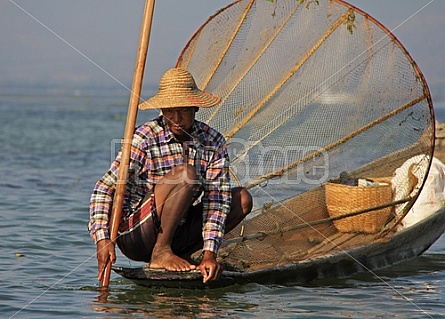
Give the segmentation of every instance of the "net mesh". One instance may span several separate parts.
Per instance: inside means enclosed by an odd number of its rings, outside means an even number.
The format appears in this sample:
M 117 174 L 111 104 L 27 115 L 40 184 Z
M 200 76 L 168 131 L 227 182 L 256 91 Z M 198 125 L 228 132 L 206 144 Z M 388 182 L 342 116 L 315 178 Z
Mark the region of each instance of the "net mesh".
M 254 209 L 247 220 L 228 235 L 220 256 L 229 266 L 246 271 L 295 262 L 363 244 L 375 240 L 388 240 L 418 194 L 426 174 L 425 169 L 418 183 L 402 193 L 392 185 L 389 216 L 379 217 L 385 221 L 376 231 L 340 230 L 326 203 L 326 182 L 339 178 L 341 173 L 356 178 L 386 178 L 390 185 L 396 169 L 417 154 L 417 163 L 426 162 L 429 167 L 434 146 L 434 118 L 429 90 L 419 69 L 399 41 L 380 23 L 362 11 L 342 1 L 321 0 L 317 3 L 313 1 L 284 0 L 276 1 L 259 0 L 255 1 L 240 0 L 229 5 L 210 18 L 192 37 L 179 58 L 177 66 L 187 69 L 193 74 L 199 87 L 220 96 L 223 103 L 213 108 L 200 110 L 196 116 L 224 134 L 228 141 L 234 185 L 244 185 L 254 197 Z M 349 205 L 343 214 L 357 213 L 353 216 L 340 218 L 347 224 L 362 223 L 356 219 L 365 216 L 365 222 L 381 211 L 378 207 L 387 203 L 376 197 L 371 207 L 364 207 L 346 189 L 346 193 L 334 193 L 335 198 L 345 197 Z M 367 197 L 368 188 L 360 188 Z

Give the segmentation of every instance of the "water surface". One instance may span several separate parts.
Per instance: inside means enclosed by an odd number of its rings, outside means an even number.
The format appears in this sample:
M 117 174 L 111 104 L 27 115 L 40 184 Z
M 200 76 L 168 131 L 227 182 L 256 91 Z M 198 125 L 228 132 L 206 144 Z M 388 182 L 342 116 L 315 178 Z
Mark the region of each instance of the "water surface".
M 112 273 L 110 292 L 105 301 L 97 291 L 95 248 L 87 232 L 89 195 L 95 182 L 107 170 L 113 155 L 113 145 L 123 134 L 127 103 L 126 95 L 114 95 L 109 92 L 97 92 L 86 96 L 41 93 L 25 94 L 5 94 L 0 97 L 0 125 L 2 132 L 0 139 L 0 192 L 2 196 L 0 207 L 0 245 L 2 252 L 0 263 L 0 313 L 3 318 L 408 318 L 445 318 L 445 240 L 443 236 L 423 257 L 384 271 L 357 275 L 347 279 L 321 280 L 309 286 L 267 286 L 255 284 L 207 290 L 155 289 L 138 286 Z M 124 266 L 138 266 L 118 253 L 118 264 Z M 140 112 L 138 121 L 148 120 L 157 114 L 148 112 Z

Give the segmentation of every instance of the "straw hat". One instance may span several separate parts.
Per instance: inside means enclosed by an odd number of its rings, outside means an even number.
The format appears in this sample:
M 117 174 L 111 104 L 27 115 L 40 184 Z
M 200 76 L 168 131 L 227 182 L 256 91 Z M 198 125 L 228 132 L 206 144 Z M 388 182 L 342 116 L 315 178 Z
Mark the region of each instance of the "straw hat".
M 210 107 L 214 106 L 220 102 L 220 98 L 218 96 L 199 90 L 190 72 L 179 68 L 172 68 L 165 73 L 161 79 L 159 89 L 156 95 L 139 105 L 140 110 L 151 109 L 156 109 L 180 107 Z

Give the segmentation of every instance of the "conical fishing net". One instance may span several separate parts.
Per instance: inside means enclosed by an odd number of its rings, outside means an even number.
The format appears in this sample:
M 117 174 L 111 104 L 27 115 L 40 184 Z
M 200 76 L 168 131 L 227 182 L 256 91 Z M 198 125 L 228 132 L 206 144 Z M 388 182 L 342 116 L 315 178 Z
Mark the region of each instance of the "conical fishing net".
M 430 165 L 434 144 L 434 118 L 430 93 L 422 74 L 405 49 L 393 34 L 372 17 L 345 2 L 332 0 L 306 1 L 293 0 L 257 1 L 240 0 L 231 4 L 211 17 L 192 37 L 179 58 L 177 66 L 187 69 L 193 74 L 199 87 L 222 97 L 222 103 L 215 108 L 201 109 L 196 116 L 224 134 L 228 140 L 234 186 L 242 185 L 248 188 L 254 198 L 254 210 L 246 221 L 228 235 L 220 256 L 223 261 L 237 269 L 245 271 L 295 262 L 378 240 L 388 240 L 398 228 L 418 195 Z M 409 183 L 397 185 L 400 174 L 405 175 Z

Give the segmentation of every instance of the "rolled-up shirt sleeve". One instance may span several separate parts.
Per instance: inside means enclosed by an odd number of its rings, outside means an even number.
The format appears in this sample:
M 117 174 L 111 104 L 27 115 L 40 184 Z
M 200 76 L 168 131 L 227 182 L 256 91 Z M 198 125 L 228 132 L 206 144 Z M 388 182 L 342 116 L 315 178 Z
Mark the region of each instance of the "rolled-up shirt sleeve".
M 203 204 L 203 240 L 204 244 L 203 249 L 217 253 L 221 244 L 224 234 L 225 225 L 227 217 L 230 211 L 231 197 L 231 191 L 229 169 L 229 159 L 225 142 L 215 151 L 212 160 L 206 170 L 206 178 L 203 184 L 204 189 Z
M 115 186 L 117 179 L 117 174 L 120 162 L 119 163 L 119 156 L 112 164 L 108 171 L 95 185 L 90 200 L 90 218 L 88 226 L 89 232 L 95 243 L 103 239 L 110 239 L 109 228 L 109 216 L 111 211 L 114 194 Z
M 110 238 L 109 223 L 113 202 L 116 182 L 117 183 L 121 157 L 121 151 L 112 163 L 106 174 L 95 184 L 90 200 L 90 217 L 88 227 L 90 235 L 95 243 L 101 240 Z M 124 205 L 123 209 L 127 206 L 131 204 L 130 198 L 141 198 L 145 195 L 146 183 L 146 178 L 137 178 L 145 172 L 146 159 L 146 155 L 141 146 L 141 138 L 135 135 L 132 144 L 128 174 L 129 183 L 127 183 L 126 196 L 127 201 Z

